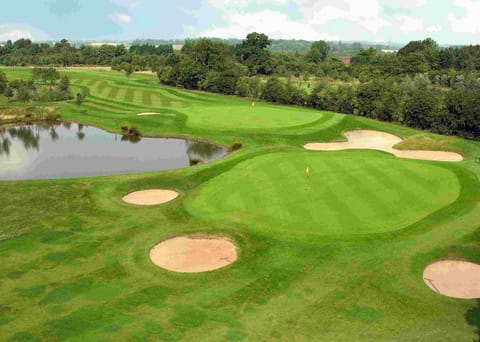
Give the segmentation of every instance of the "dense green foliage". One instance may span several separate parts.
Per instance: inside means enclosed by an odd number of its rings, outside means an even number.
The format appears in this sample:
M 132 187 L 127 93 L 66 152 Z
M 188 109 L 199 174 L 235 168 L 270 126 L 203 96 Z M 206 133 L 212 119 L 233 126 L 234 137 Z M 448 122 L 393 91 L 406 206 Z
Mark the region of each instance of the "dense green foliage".
M 155 46 L 157 45 L 143 44 L 132 44 L 129 49 L 129 53 L 137 54 L 142 55 L 167 55 L 173 53 L 173 49 L 172 45 L 161 45 Z
M 244 147 L 215 162 L 184 169 L 140 174 L 78 179 L 0 182 L 0 269 L 0 340 L 133 341 L 181 340 L 190 341 L 266 341 L 271 340 L 342 341 L 471 341 L 478 338 L 478 303 L 473 300 L 457 300 L 440 296 L 423 284 L 422 271 L 434 259 L 450 257 L 479 261 L 480 167 L 472 159 L 480 154 L 480 144 L 454 137 L 446 137 L 357 116 L 325 113 L 306 108 L 281 106 L 251 100 L 161 86 L 154 76 L 107 71 L 66 70 L 59 73 L 69 76 L 72 90 L 90 93 L 81 107 L 70 101 L 58 103 L 62 118 L 119 132 L 122 125 L 135 126 L 145 135 L 184 136 L 210 140 L 229 146 L 240 142 Z M 239 261 L 219 271 L 197 274 L 178 274 L 159 269 L 149 259 L 149 249 L 157 243 L 172 236 L 192 233 L 225 234 L 235 241 L 239 249 Z M 342 139 L 342 131 L 360 128 L 382 130 L 405 138 L 400 148 L 454 150 L 466 156 L 463 163 L 439 163 L 398 159 L 378 151 L 306 152 L 300 148 L 306 142 Z M 311 234 L 305 232 L 308 214 L 318 218 L 317 207 L 298 214 L 298 227 L 287 229 L 279 218 L 261 215 L 260 206 L 253 209 L 262 219 L 255 222 L 240 206 L 253 197 L 262 206 L 269 195 L 276 207 L 288 208 L 284 216 L 294 223 L 292 205 L 309 208 L 302 198 L 339 210 L 342 204 L 333 202 L 338 195 L 351 214 L 338 217 L 346 223 L 341 225 L 326 217 L 343 235 L 321 235 L 311 223 Z M 181 194 L 177 200 L 162 206 L 142 207 L 125 204 L 120 198 L 131 191 L 153 188 L 177 189 Z M 378 214 L 390 219 L 383 210 L 411 208 L 410 222 L 397 225 L 395 232 L 372 216 L 377 234 L 354 235 L 358 226 L 369 230 L 368 222 L 355 219 L 364 218 L 378 206 Z M 30 68 L 2 68 L 10 81 L 31 79 Z M 193 209 L 218 209 L 226 220 L 197 216 Z M 201 204 L 197 201 L 217 191 L 220 196 Z M 15 102 L 10 105 L 2 95 L 0 108 L 22 106 Z M 148 110 L 160 113 L 152 116 L 134 115 Z M 305 165 L 313 167 L 309 180 L 305 177 Z M 221 212 L 223 205 L 238 212 Z M 394 202 L 395 193 L 405 201 Z M 373 197 L 362 201 L 363 192 Z M 225 186 L 214 190 L 213 184 Z
M 33 68 L 31 79 L 26 80 L 22 79 L 17 79 L 10 82 L 9 83 L 5 73 L 0 72 L 0 83 L 2 78 L 5 80 L 3 93 L 8 100 L 17 100 L 24 103 L 32 101 L 52 102 L 68 100 L 73 98 L 73 97 L 70 91 L 70 81 L 67 75 L 60 76 L 60 73 L 54 68 Z M 0 95 L 2 92 L 2 86 L 0 85 Z M 38 84 L 40 79 L 42 83 Z

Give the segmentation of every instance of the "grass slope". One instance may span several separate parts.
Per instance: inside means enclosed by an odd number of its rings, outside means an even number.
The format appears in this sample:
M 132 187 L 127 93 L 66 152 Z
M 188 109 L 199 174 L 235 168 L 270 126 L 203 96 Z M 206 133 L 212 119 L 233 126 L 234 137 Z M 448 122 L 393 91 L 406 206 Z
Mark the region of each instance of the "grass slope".
M 251 101 L 158 86 L 156 77 L 136 74 L 127 79 L 121 72 L 68 71 L 76 90 L 87 89 L 92 93 L 81 107 L 71 103 L 56 103 L 63 118 L 117 131 L 122 124 L 137 125 L 143 134 L 191 136 L 227 144 L 242 142 L 243 148 L 214 163 L 177 170 L 130 175 L 66 180 L 0 182 L 0 340 L 24 341 L 29 340 L 176 341 L 241 341 L 290 340 L 311 341 L 469 341 L 479 338 L 480 307 L 476 301 L 445 298 L 427 288 L 422 281 L 422 269 L 434 259 L 448 257 L 464 258 L 479 262 L 480 232 L 480 166 L 472 160 L 480 154 L 480 144 L 452 137 L 444 137 L 399 126 L 350 116 L 318 112 L 319 119 L 312 121 L 310 114 L 298 117 L 297 112 L 314 113 L 296 108 L 256 104 L 260 121 L 252 123 L 251 117 L 232 120 L 238 111 L 251 109 Z M 301 223 L 301 231 L 285 227 L 277 230 L 279 218 L 263 216 L 261 226 L 253 227 L 251 218 L 229 216 L 222 220 L 190 215 L 191 208 L 213 211 L 223 206 L 250 205 L 249 197 L 262 206 L 268 198 L 256 194 L 255 185 L 264 188 L 262 193 L 279 193 L 286 204 L 277 208 L 291 208 L 290 203 L 302 195 L 289 189 L 308 185 L 302 171 L 307 163 L 312 169 L 309 194 L 319 203 L 328 203 L 334 195 L 349 196 L 348 204 L 362 209 L 350 211 L 359 217 L 378 205 L 378 217 L 368 217 L 377 225 L 367 235 L 345 234 L 350 228 L 338 224 L 336 234 L 306 234 L 309 221 L 302 212 L 290 211 L 284 214 Z M 178 274 L 162 270 L 152 264 L 148 256 L 149 249 L 159 241 L 175 234 L 198 233 L 225 233 L 239 245 L 239 261 L 228 268 L 204 274 Z M 406 138 L 401 148 L 447 149 L 462 153 L 467 160 L 457 164 L 410 161 L 371 151 L 349 151 L 329 154 L 304 152 L 301 147 L 305 142 L 342 139 L 342 132 L 357 128 L 384 130 Z M 121 196 L 132 191 L 155 187 L 178 189 L 182 194 L 178 199 L 163 206 L 143 208 L 122 203 Z M 408 218 L 396 231 L 381 231 L 402 219 L 381 212 L 396 197 L 401 202 L 398 207 Z M 320 206 L 308 207 L 315 220 L 335 219 Z M 25 68 L 7 68 L 8 78 L 29 77 L 30 70 Z M 268 121 L 278 114 L 290 118 L 274 129 Z M 139 111 L 158 111 L 168 115 L 137 117 Z M 228 186 L 239 194 L 226 193 L 227 188 L 211 189 L 215 183 Z M 197 202 L 209 190 L 223 197 L 210 196 L 202 203 Z M 12 104 L 1 98 L 0 108 L 21 104 Z M 213 123 L 211 127 L 202 126 L 203 117 Z M 234 185 L 249 172 L 252 177 Z M 235 129 L 239 121 L 245 121 L 243 129 Z M 198 120 L 196 125 L 188 125 L 189 120 Z M 382 181 L 399 187 L 382 186 Z M 353 217 L 340 217 L 350 222 Z

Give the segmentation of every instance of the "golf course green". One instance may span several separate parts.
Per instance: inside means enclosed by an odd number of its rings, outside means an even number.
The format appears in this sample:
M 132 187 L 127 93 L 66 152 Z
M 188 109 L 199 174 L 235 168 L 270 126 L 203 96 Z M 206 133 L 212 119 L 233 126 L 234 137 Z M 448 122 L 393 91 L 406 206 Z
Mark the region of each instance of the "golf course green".
M 81 106 L 72 101 L 54 103 L 63 120 L 95 126 L 116 133 L 122 125 L 134 126 L 145 136 L 164 136 L 193 138 L 231 147 L 228 155 L 216 161 L 180 169 L 133 174 L 85 178 L 0 181 L 0 341 L 7 341 L 456 341 L 471 341 L 479 338 L 480 306 L 478 300 L 448 298 L 431 290 L 422 279 L 423 270 L 435 260 L 451 258 L 480 263 L 480 163 L 474 161 L 480 154 L 480 143 L 358 117 L 289 106 L 272 105 L 251 100 L 161 86 L 153 75 L 91 70 L 59 70 L 69 76 L 73 92 L 87 91 L 86 101 Z M 166 240 L 183 235 L 225 236 L 236 245 L 237 261 L 214 271 L 195 273 L 172 272 L 156 266 L 148 256 L 153 247 Z M 409 150 L 453 151 L 462 154 L 463 162 L 438 162 L 402 159 L 381 151 L 363 150 L 320 152 L 303 150 L 303 145 L 309 142 L 346 141 L 342 133 L 359 128 L 393 133 L 404 140 L 395 148 Z M 180 195 L 166 204 L 148 206 L 132 205 L 121 200 L 126 194 L 147 189 L 170 189 Z M 0 68 L 10 80 L 31 78 L 31 68 Z M 38 105 L 42 103 L 21 104 L 0 98 L 0 112 L 7 108 Z M 158 115 L 136 115 L 155 111 Z
M 231 170 L 211 180 L 200 187 L 199 194 L 186 201 L 186 209 L 196 217 L 222 221 L 234 221 L 274 232 L 278 229 L 283 229 L 291 232 L 340 235 L 349 234 L 366 234 L 397 230 L 408 226 L 435 211 L 453 202 L 458 197 L 459 189 L 458 181 L 454 174 L 444 169 L 424 163 L 407 163 L 386 155 L 378 156 L 374 153 L 330 153 L 323 155 L 310 152 L 290 152 L 286 153 L 273 153 L 250 159 L 237 165 Z M 310 168 L 310 174 L 306 175 L 306 168 Z

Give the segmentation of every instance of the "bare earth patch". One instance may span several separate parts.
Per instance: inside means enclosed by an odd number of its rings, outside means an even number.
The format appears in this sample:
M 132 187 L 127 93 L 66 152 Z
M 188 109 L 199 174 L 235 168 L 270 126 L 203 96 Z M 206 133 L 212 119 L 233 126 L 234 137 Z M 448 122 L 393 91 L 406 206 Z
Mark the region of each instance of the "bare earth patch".
M 345 132 L 345 135 L 348 140 L 347 142 L 320 143 L 309 143 L 304 145 L 304 148 L 308 150 L 321 151 L 336 151 L 350 149 L 367 149 L 378 150 L 390 153 L 400 158 L 438 161 L 459 162 L 463 160 L 463 157 L 459 154 L 454 152 L 436 151 L 406 150 L 398 150 L 392 147 L 403 141 L 401 138 L 392 134 L 384 132 L 368 130 L 356 130 Z
M 431 264 L 424 269 L 423 277 L 426 285 L 436 292 L 445 296 L 463 299 L 467 299 L 480 298 L 480 265 L 466 261 L 454 260 L 442 260 Z
M 175 191 L 171 190 L 155 189 L 151 189 L 149 190 L 145 190 L 133 192 L 126 195 L 121 199 L 126 202 L 131 204 L 140 205 L 153 205 L 162 204 L 171 201 L 177 197 L 178 197 L 179 193 Z
M 153 263 L 160 267 L 171 271 L 185 273 L 194 273 L 210 271 L 222 268 L 229 265 L 237 260 L 237 255 L 236 246 L 228 239 L 224 237 L 206 236 L 179 236 L 161 242 L 152 248 L 150 252 L 150 257 Z

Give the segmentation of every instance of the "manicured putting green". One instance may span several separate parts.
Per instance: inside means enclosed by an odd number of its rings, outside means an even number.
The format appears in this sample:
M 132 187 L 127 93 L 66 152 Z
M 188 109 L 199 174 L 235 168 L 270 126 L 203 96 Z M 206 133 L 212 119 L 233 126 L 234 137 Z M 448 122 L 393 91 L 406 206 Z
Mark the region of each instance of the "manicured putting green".
M 256 103 L 253 107 L 251 101 L 235 99 L 229 101 L 230 103 L 222 103 L 221 107 L 211 104 L 204 106 L 200 106 L 188 109 L 188 117 L 187 126 L 200 128 L 233 129 L 251 129 L 274 128 L 285 128 L 312 123 L 322 119 L 326 114 L 316 111 L 293 107 L 279 106 L 262 103 Z M 235 105 L 230 105 L 235 102 Z
M 258 157 L 242 162 L 226 173 L 222 174 L 202 185 L 197 193 L 185 202 L 186 209 L 193 215 L 212 220 L 234 221 L 254 227 L 273 230 L 282 229 L 297 232 L 323 234 L 365 234 L 392 231 L 404 228 L 455 201 L 459 194 L 459 182 L 454 173 L 444 168 L 421 162 L 399 160 L 394 157 L 371 151 L 320 153 L 299 152 L 275 153 Z M 311 172 L 309 177 L 306 172 L 307 166 Z

